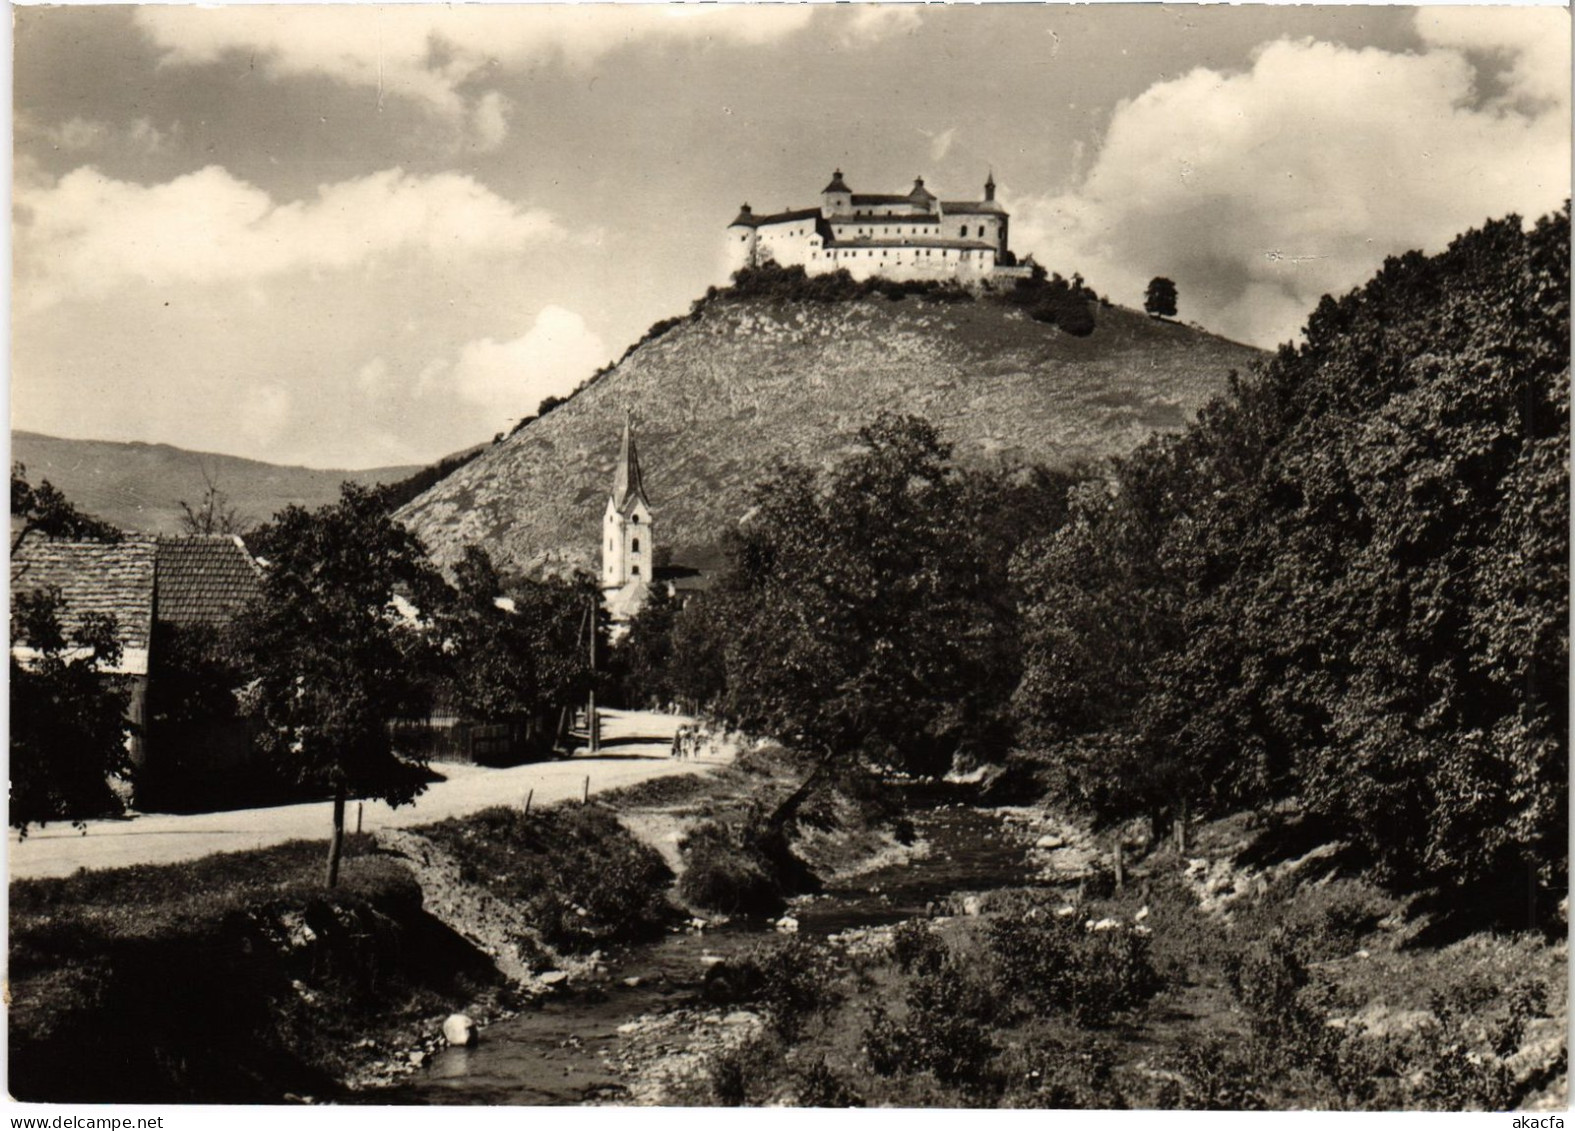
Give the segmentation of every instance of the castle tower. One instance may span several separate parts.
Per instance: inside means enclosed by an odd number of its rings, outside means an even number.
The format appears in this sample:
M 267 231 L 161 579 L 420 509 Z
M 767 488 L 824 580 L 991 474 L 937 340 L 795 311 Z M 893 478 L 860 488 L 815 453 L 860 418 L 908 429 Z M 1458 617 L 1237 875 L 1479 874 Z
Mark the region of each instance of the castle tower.
M 850 214 L 852 210 L 852 191 L 843 179 L 842 171 L 838 168 L 834 171 L 831 182 L 822 190 L 822 215 L 828 218 L 834 216 Z
M 632 433 L 632 418 L 627 414 L 611 493 L 604 514 L 602 552 L 602 589 L 610 595 L 615 590 L 643 590 L 651 581 L 654 556 L 654 546 L 649 503 L 644 491 L 636 447 Z

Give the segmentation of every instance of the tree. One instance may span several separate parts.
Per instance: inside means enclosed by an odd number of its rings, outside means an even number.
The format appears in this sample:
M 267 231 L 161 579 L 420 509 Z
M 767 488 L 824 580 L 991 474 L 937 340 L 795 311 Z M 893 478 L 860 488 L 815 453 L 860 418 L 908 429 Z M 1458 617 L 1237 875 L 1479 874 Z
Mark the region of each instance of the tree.
M 1166 277 L 1155 277 L 1148 285 L 1145 298 L 1145 309 L 1152 317 L 1172 317 L 1176 315 L 1178 298 L 1176 284 Z
M 722 656 L 721 712 L 738 723 L 834 757 L 857 753 L 924 773 L 944 769 L 958 748 L 1002 748 L 1006 705 L 1017 678 L 1015 611 L 1007 565 L 1015 540 L 1064 515 L 1064 479 L 1031 475 L 1014 487 L 999 478 L 968 476 L 952 466 L 949 447 L 928 421 L 886 413 L 859 431 L 863 449 L 820 480 L 810 468 L 788 466 L 756 490 L 756 509 L 729 550 L 730 565 L 714 591 L 679 614 L 674 623 L 674 669 L 684 670 L 697 651 Z
M 329 887 L 337 882 L 346 800 L 351 796 L 377 798 L 395 806 L 412 800 L 424 787 L 422 762 L 393 748 L 388 727 L 392 720 L 425 717 L 429 712 L 442 649 L 428 620 L 446 603 L 446 586 L 429 562 L 419 539 L 386 515 L 378 491 L 345 482 L 338 502 L 311 512 L 293 505 L 274 517 L 270 568 L 265 575 L 263 601 L 236 620 L 232 638 L 253 680 L 244 697 L 245 708 L 263 724 L 265 745 L 275 761 L 298 781 L 327 789 L 333 796 L 333 830 L 326 876 Z
M 35 487 L 27 482 L 25 465 L 13 462 L 11 470 L 11 512 L 13 526 L 10 549 L 13 557 L 30 534 L 37 533 L 52 537 L 93 540 L 113 543 L 121 541 L 122 535 L 117 528 L 80 512 L 46 479 Z
M 596 588 L 588 578 L 505 581 L 486 551 L 470 545 L 455 568 L 454 594 L 444 626 L 450 685 L 457 708 L 475 718 L 491 722 L 531 717 L 581 697 L 590 687 L 589 652 L 578 635 L 587 609 L 598 600 Z M 506 598 L 508 607 L 499 606 L 499 597 Z
M 205 467 L 201 470 L 204 486 L 204 490 L 199 503 L 194 506 L 183 499 L 178 501 L 182 511 L 181 524 L 183 532 L 189 535 L 238 535 L 245 529 L 245 523 L 230 502 L 229 496 L 219 488 L 215 477 Z
M 114 618 L 103 614 L 85 613 L 69 637 L 61 625 L 62 596 L 57 588 L 14 593 L 11 615 L 10 824 L 25 836 L 30 825 L 65 819 L 80 826 L 86 818 L 119 812 L 122 806 L 109 781 L 131 774 L 126 738 L 131 726 L 126 717 L 130 694 L 124 680 L 110 671 L 119 662 L 122 650 Z M 29 650 L 25 663 L 18 655 L 19 646 Z

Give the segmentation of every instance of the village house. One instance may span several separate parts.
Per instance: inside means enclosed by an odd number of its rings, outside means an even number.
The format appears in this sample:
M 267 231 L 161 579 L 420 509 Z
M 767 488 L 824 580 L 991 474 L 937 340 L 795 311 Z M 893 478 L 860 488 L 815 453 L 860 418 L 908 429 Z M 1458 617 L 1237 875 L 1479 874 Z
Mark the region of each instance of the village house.
M 770 261 L 782 266 L 800 266 L 811 276 L 845 269 L 857 280 L 878 276 L 901 280 L 951 280 L 967 286 L 1028 276 L 1032 268 L 1018 264 L 1009 247 L 1009 214 L 995 198 L 996 187 L 992 173 L 985 181 L 982 200 L 941 200 L 928 190 L 921 176 L 907 194 L 854 194 L 838 168 L 821 194 L 821 204 L 815 207 L 756 216 L 747 202 L 727 230 L 726 246 L 729 271 Z
M 240 539 L 229 535 L 128 539 L 115 543 L 30 537 L 13 552 L 10 575 L 13 592 L 56 588 L 61 596 L 60 621 L 68 640 L 89 613 L 114 617 L 123 651 L 119 663 L 109 670 L 127 679 L 130 693 L 129 717 L 135 728 L 127 743 L 135 772 L 134 801 L 143 808 L 227 790 L 246 770 L 250 744 L 245 725 L 233 719 L 187 720 L 181 727 L 148 733 L 150 681 L 165 669 L 160 651 L 172 647 L 175 634 L 217 630 L 262 595 L 261 570 Z M 16 647 L 12 652 L 24 665 L 31 657 L 31 649 Z

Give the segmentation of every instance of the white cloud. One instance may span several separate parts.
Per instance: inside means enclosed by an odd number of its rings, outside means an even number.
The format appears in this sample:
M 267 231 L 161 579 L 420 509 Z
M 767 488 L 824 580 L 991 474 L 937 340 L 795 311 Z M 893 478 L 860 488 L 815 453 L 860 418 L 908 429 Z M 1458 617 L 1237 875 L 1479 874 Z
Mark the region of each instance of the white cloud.
M 471 114 L 471 136 L 474 147 L 483 152 L 493 151 L 501 147 L 508 135 L 508 120 L 513 106 L 500 92 L 490 91 L 478 100 Z
M 315 199 L 284 203 L 215 165 L 168 182 L 149 186 L 110 179 L 91 167 L 78 168 L 52 184 L 17 185 L 16 286 L 23 301 L 37 308 L 68 298 L 97 297 L 135 280 L 160 285 L 188 282 L 248 281 L 292 271 L 348 270 L 393 253 L 412 252 L 437 262 L 510 253 L 564 234 L 545 211 L 519 208 L 464 174 L 417 176 L 395 169 L 320 187 Z
M 939 162 L 943 160 L 952 147 L 957 131 L 955 126 L 936 134 L 930 135 L 931 139 L 929 154 L 932 162 Z
M 139 155 L 153 155 L 166 148 L 167 138 L 147 117 L 139 117 L 122 129 L 106 121 L 75 116 L 55 125 L 41 125 L 26 113 L 17 113 L 15 127 L 17 135 L 39 137 L 56 149 L 74 152 L 92 150 L 115 149 Z
M 838 4 L 834 10 L 837 16 L 846 21 L 841 29 L 840 40 L 846 46 L 872 45 L 897 36 L 909 34 L 922 25 L 922 17 L 917 4 L 861 2 L 847 7 Z
M 461 396 L 493 413 L 500 425 L 509 418 L 533 414 L 543 398 L 568 394 L 608 358 L 606 348 L 578 313 L 550 304 L 540 311 L 532 328 L 516 340 L 500 342 L 487 338 L 466 344 L 447 379 Z M 430 381 L 439 375 L 429 369 L 423 378 Z
M 1512 210 L 1531 217 L 1559 206 L 1570 192 L 1569 15 L 1562 9 L 1495 8 L 1490 12 L 1420 11 L 1417 28 L 1430 48 L 1420 54 L 1351 49 L 1310 40 L 1273 42 L 1260 48 L 1249 72 L 1228 75 L 1202 68 L 1155 86 L 1117 108 L 1091 169 L 1072 192 L 1015 202 L 1013 244 L 1064 274 L 1076 270 L 1118 301 L 1138 305 L 1148 278 L 1163 274 L 1178 282 L 1182 315 L 1234 336 L 1269 345 L 1292 338 L 1322 294 L 1343 292 L 1369 278 L 1385 256 L 1416 247 L 1437 250 L 1455 233 Z M 1483 102 L 1470 54 L 1493 53 L 1503 64 L 1504 96 Z
M 494 65 L 518 68 L 554 58 L 583 69 L 612 52 L 638 42 L 714 42 L 750 46 L 766 44 L 805 27 L 812 17 L 811 5 L 678 5 L 653 3 L 621 5 L 592 4 L 462 5 L 399 4 L 375 7 L 349 4 L 284 6 L 268 5 L 145 5 L 135 11 L 138 24 L 162 51 L 165 65 L 210 65 L 232 52 L 246 53 L 253 63 L 274 76 L 323 75 L 349 85 L 375 89 L 380 99 L 390 95 L 418 100 L 434 112 L 472 126 L 477 140 L 498 146 L 508 126 L 493 92 L 479 94 L 461 89 L 482 79 Z

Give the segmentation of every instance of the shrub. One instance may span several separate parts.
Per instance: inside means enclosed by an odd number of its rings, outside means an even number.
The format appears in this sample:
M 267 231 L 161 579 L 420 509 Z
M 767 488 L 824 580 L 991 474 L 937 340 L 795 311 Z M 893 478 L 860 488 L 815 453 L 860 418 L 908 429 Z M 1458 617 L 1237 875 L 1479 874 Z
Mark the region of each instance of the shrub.
M 943 967 L 949 954 L 947 946 L 926 923 L 919 920 L 907 920 L 894 929 L 891 938 L 893 959 L 898 969 L 904 974 L 923 973 L 934 973 Z
M 657 851 L 637 841 L 609 810 L 590 806 L 556 806 L 529 813 L 501 807 L 426 827 L 423 834 L 448 849 L 460 861 L 462 878 L 487 888 L 500 898 L 525 905 L 544 942 L 568 950 L 588 950 L 614 942 L 635 940 L 655 934 L 673 913 L 665 895 L 673 876 Z
M 1255 1075 L 1254 1068 L 1237 1044 L 1217 1035 L 1187 1034 L 1169 1066 L 1181 1079 L 1167 1098 L 1166 1105 L 1184 1110 L 1228 1111 L 1262 1110 L 1267 1106 L 1263 1098 L 1253 1086 Z
M 1140 1004 L 1160 988 L 1160 979 L 1149 958 L 1149 937 L 1135 929 L 1089 930 L 1072 918 L 1049 917 L 1033 910 L 1022 916 L 1003 916 L 991 923 L 988 939 L 1002 987 L 1037 1012 L 1069 1012 L 1080 1025 L 1104 1025 L 1112 1021 L 1112 1015 Z
M 989 1064 L 998 1051 L 990 1032 L 997 1018 L 996 998 L 974 973 L 950 956 L 938 968 L 915 975 L 905 994 L 906 1018 L 899 1023 L 878 1006 L 873 1013 L 862 1044 L 872 1069 L 881 1076 L 931 1072 L 940 1083 L 973 1091 L 998 1091 L 1002 1083 Z
M 852 1108 L 865 1106 L 861 1095 L 841 1077 L 827 1066 L 825 1059 L 821 1057 L 796 1073 L 795 1088 L 796 1099 L 799 1106 L 817 1108 Z
M 778 1069 L 783 1053 L 782 1045 L 768 1034 L 757 1034 L 739 1044 L 723 1050 L 714 1057 L 709 1068 L 711 1097 L 720 1106 L 742 1106 L 746 1104 L 763 1102 L 768 1099 L 771 1086 L 780 1076 Z
M 1074 1045 L 1051 1039 L 1022 1050 L 1015 1050 L 1003 1057 L 1000 1072 L 1006 1083 L 1006 1091 L 1000 1102 L 1000 1107 L 1072 1110 L 1124 1110 L 1128 1105 L 1113 1078 L 1113 1057 L 1110 1049 L 1102 1044 L 1083 1043 Z
M 834 986 L 839 967 L 837 956 L 823 941 L 794 938 L 772 950 L 759 961 L 761 980 L 760 1001 L 768 1011 L 773 1028 L 789 1043 L 799 1040 L 808 1018 L 833 1008 L 841 998 Z
M 686 834 L 679 847 L 684 869 L 678 885 L 678 893 L 683 900 L 695 906 L 726 913 L 773 913 L 784 905 L 784 892 L 769 857 L 746 828 L 716 820 L 707 820 L 697 825 Z

